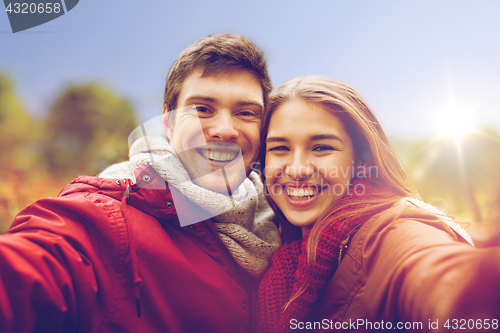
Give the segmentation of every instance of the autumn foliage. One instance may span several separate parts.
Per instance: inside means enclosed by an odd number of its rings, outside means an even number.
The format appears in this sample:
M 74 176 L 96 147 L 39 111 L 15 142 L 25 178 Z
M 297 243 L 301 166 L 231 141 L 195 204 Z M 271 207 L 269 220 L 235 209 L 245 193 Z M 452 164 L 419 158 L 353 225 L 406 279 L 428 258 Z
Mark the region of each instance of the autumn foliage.
M 20 98 L 16 93 L 11 79 L 5 75 L 0 74 L 0 161 L 2 165 L 0 172 L 2 183 L 0 190 L 0 232 L 4 232 L 8 227 L 17 213 L 34 201 L 49 196 L 56 196 L 71 179 L 79 175 L 96 175 L 110 164 L 128 159 L 128 135 L 137 126 L 133 110 L 129 102 L 119 97 L 106 88 L 97 84 L 71 85 L 65 88 L 50 106 L 46 119 L 36 119 L 27 111 Z
M 96 175 L 110 164 L 128 159 L 128 146 L 127 139 L 132 130 L 137 126 L 133 110 L 129 102 L 113 93 L 107 88 L 97 84 L 76 84 L 65 87 L 49 106 L 46 119 L 36 119 L 29 113 L 16 93 L 11 79 L 0 73 L 0 160 L 2 164 L 0 175 L 2 182 L 0 189 L 0 232 L 5 232 L 16 214 L 31 203 L 46 196 L 56 196 L 70 180 L 79 175 Z M 500 235 L 500 136 L 497 131 L 484 129 L 459 138 L 441 137 L 423 141 L 393 142 L 401 159 L 424 199 L 446 212 L 476 224 L 481 224 L 485 230 L 492 230 L 493 234 Z

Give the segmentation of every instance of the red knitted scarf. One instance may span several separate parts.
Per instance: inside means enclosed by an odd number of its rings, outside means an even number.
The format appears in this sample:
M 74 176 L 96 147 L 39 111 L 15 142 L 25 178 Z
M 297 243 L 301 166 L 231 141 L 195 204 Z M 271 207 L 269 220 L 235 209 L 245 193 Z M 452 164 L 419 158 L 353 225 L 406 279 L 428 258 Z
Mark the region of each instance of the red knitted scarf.
M 284 245 L 273 254 L 272 261 L 272 266 L 263 278 L 259 286 L 257 312 L 257 323 L 258 331 L 274 333 L 291 331 L 290 326 L 290 320 L 305 321 L 309 314 L 321 290 L 337 268 L 341 243 L 345 240 L 366 221 L 376 214 L 388 208 L 388 205 L 378 206 L 364 213 L 353 216 L 342 217 L 343 214 L 359 208 L 368 208 L 371 203 L 366 203 L 366 199 L 382 199 L 394 198 L 394 193 L 382 189 L 366 179 L 358 179 L 351 183 L 349 191 L 334 205 L 345 208 L 335 209 L 324 218 L 328 221 L 328 225 L 321 235 L 318 244 L 316 254 L 316 264 L 310 272 L 307 271 L 307 241 L 310 235 L 310 231 L 301 239 L 296 239 L 301 229 L 286 222 L 282 225 L 282 234 Z M 305 280 L 309 272 L 309 283 L 307 289 L 284 310 L 285 305 L 289 300 L 303 285 Z

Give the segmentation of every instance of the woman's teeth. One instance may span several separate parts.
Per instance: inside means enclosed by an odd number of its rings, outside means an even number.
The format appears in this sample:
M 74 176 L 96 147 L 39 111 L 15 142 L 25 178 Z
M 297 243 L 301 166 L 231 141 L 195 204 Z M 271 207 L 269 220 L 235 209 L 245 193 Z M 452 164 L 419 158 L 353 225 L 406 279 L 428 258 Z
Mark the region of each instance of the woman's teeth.
M 308 188 L 304 189 L 300 188 L 301 189 L 293 188 L 286 188 L 285 190 L 288 196 L 289 196 L 293 199 L 298 200 L 303 199 L 307 199 L 314 196 L 318 193 L 318 190 L 314 188 Z
M 215 152 L 206 150 L 202 152 L 205 158 L 220 162 L 222 162 L 231 161 L 235 159 L 237 155 L 236 153 L 228 153 L 230 152 L 225 153 Z

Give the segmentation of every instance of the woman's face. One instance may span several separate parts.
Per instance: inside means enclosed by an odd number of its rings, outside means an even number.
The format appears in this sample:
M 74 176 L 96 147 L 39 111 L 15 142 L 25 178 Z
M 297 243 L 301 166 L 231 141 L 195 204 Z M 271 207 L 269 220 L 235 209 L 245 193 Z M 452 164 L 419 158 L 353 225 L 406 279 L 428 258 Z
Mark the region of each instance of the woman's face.
M 351 178 L 355 176 L 355 154 L 352 141 L 340 119 L 321 105 L 304 101 L 300 99 L 295 99 L 287 102 L 277 108 L 271 117 L 266 142 L 265 174 L 267 188 L 273 200 L 292 224 L 301 227 L 304 233 L 311 228 L 319 216 L 347 192 Z

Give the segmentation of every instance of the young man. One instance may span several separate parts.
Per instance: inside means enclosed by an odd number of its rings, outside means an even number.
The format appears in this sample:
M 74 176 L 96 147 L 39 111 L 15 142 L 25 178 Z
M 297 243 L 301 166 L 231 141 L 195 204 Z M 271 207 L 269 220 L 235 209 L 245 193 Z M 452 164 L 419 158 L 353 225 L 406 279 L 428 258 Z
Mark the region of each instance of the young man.
M 111 166 L 98 177 L 79 177 L 66 187 L 58 197 L 41 200 L 19 213 L 7 235 L 0 236 L 0 326 L 4 332 L 248 332 L 251 328 L 251 299 L 256 280 L 267 268 L 272 253 L 280 244 L 272 213 L 265 200 L 259 177 L 250 170 L 258 155 L 261 115 L 271 86 L 262 54 L 251 42 L 241 36 L 221 34 L 204 37 L 185 49 L 171 68 L 167 78 L 163 119 L 166 138 L 145 136 L 131 146 L 130 161 Z

